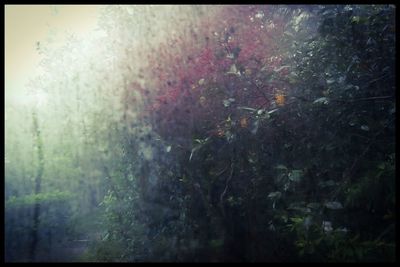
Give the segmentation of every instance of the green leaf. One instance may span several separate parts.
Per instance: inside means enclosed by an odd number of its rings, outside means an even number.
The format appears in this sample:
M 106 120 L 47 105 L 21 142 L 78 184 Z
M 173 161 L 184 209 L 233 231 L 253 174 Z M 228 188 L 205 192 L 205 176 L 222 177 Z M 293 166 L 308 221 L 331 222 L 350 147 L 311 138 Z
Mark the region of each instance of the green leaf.
M 298 224 L 303 223 L 304 218 L 300 217 L 293 217 L 289 219 L 295 224 Z
M 280 193 L 282 192 L 277 191 L 276 192 L 272 192 L 268 194 L 268 198 L 276 199 L 280 198 L 282 194 Z
M 353 16 L 351 20 L 351 22 L 358 23 L 360 22 L 360 17 L 358 16 Z
M 189 160 L 190 162 L 193 156 L 195 151 L 196 152 L 199 148 L 200 149 L 201 146 L 195 146 L 191 151 L 190 158 L 189 156 Z
M 327 187 L 334 186 L 337 184 L 332 180 L 328 180 L 326 181 L 322 181 L 318 183 L 318 186 L 323 187 L 321 188 Z
M 339 202 L 335 201 L 331 202 L 329 202 L 325 203 L 325 206 L 326 208 L 334 210 L 343 209 L 343 205 Z
M 287 170 L 287 167 L 281 164 L 278 165 L 274 168 L 282 170 Z
M 268 114 L 271 114 L 279 110 L 280 109 L 275 109 L 268 111 Z
M 253 112 L 256 112 L 258 110 L 253 108 L 241 106 L 239 107 L 237 107 L 237 109 L 246 110 Z
M 307 203 L 307 207 L 311 209 L 317 209 L 321 207 L 321 204 L 316 202 L 312 202 L 308 204 Z
M 378 165 L 378 169 L 384 170 L 386 168 L 386 164 L 383 162 Z
M 235 99 L 233 98 L 228 98 L 230 99 L 223 100 L 223 104 L 225 107 L 229 107 L 231 104 L 231 103 L 235 102 Z
M 284 34 L 289 36 L 294 37 L 294 36 L 291 32 L 285 31 Z
M 189 159 L 190 162 L 195 152 L 202 148 L 210 139 L 210 137 L 207 138 L 203 140 L 197 139 L 194 140 L 200 144 L 197 145 L 192 148 L 190 156 Z
M 303 207 L 305 206 L 300 204 L 302 203 L 291 203 L 287 209 L 287 210 L 291 210 L 298 211 L 302 213 L 310 213 L 311 211 L 311 209 L 307 207 Z
M 278 72 L 286 68 L 287 68 L 291 67 L 287 65 L 283 66 L 282 66 L 278 68 L 274 68 L 274 71 L 277 72 Z
M 228 72 L 227 73 L 227 74 L 231 74 L 240 76 L 240 73 L 237 69 L 236 65 L 234 64 L 232 64 Z
M 329 102 L 328 98 L 326 97 L 322 97 L 317 99 L 312 103 L 315 104 L 328 104 Z
M 299 182 L 303 176 L 303 171 L 301 170 L 292 170 L 289 174 L 288 176 L 289 180 L 295 182 Z
M 209 246 L 215 249 L 219 248 L 223 246 L 224 242 L 222 239 L 214 239 L 212 240 L 211 240 L 209 244 L 211 245 Z
M 326 81 L 328 85 L 331 84 L 332 84 L 336 81 L 333 79 L 329 79 Z

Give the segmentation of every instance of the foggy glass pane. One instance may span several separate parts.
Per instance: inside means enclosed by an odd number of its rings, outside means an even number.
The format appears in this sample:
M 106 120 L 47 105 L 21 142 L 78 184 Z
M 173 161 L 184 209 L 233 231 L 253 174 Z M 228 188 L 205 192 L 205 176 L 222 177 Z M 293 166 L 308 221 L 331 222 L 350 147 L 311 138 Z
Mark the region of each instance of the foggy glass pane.
M 62 5 L 44 6 L 5 5 L 5 52 L 5 123 L 4 238 L 6 262 L 389 262 L 395 260 L 395 34 L 395 5 L 385 5 Z

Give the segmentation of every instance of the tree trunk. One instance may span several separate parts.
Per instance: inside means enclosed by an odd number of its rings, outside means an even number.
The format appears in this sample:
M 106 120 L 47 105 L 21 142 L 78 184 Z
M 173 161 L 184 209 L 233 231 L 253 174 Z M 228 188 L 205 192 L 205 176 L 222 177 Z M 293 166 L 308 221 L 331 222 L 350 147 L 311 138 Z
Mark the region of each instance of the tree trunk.
M 35 139 L 35 146 L 37 147 L 38 165 L 38 169 L 37 174 L 35 178 L 35 189 L 34 194 L 36 195 L 41 192 L 41 181 L 43 173 L 44 167 L 43 147 L 40 130 L 38 123 L 36 111 L 32 113 L 33 124 L 33 128 Z M 40 217 L 40 203 L 35 203 L 34 206 L 33 223 L 33 227 L 31 233 L 31 243 L 29 253 L 30 251 L 30 255 L 31 262 L 35 260 L 36 253 L 38 240 L 38 229 L 40 222 L 39 215 Z

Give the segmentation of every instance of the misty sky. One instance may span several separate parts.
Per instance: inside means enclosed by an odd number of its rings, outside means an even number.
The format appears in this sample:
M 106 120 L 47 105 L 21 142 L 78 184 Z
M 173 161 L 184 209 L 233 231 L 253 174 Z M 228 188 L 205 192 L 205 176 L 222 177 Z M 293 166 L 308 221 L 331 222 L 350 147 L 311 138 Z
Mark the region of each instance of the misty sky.
M 6 96 L 11 93 L 23 90 L 23 86 L 36 74 L 41 57 L 36 49 L 36 43 L 39 41 L 49 44 L 49 38 L 51 38 L 51 46 L 57 46 L 62 45 L 64 39 L 68 34 L 72 34 L 79 38 L 83 38 L 96 28 L 97 18 L 100 6 L 94 5 L 5 5 L 5 62 Z

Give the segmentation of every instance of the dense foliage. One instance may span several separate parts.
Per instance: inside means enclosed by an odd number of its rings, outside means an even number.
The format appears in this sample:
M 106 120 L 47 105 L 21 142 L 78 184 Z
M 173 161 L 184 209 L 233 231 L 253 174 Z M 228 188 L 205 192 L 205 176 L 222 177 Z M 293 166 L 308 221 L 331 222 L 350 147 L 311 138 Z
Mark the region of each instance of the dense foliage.
M 102 230 L 99 239 L 91 246 L 84 259 L 100 261 L 395 261 L 395 42 L 394 7 L 384 5 L 294 6 L 216 6 L 212 12 L 205 7 L 187 7 L 179 18 L 184 21 L 167 35 L 143 49 L 143 59 L 130 48 L 136 37 L 131 30 L 137 11 L 128 7 L 108 7 L 106 14 L 112 14 L 112 20 L 103 19 L 105 32 L 120 41 L 109 45 L 119 57 L 112 71 L 99 74 L 118 100 L 118 109 L 104 108 L 105 115 L 87 107 L 88 121 L 94 122 L 83 150 L 87 163 L 81 165 L 80 172 L 101 178 L 101 191 L 94 198 L 105 195 L 98 208 Z M 63 199 L 71 198 L 71 192 L 56 191 L 8 199 L 7 207 L 22 209 L 31 202 L 52 203 L 53 210 L 66 215 Z M 131 66 L 145 58 L 145 63 L 136 68 Z M 148 36 L 154 34 L 149 26 Z M 12 213 L 7 218 L 17 219 Z M 91 153 L 99 153 L 98 159 Z

